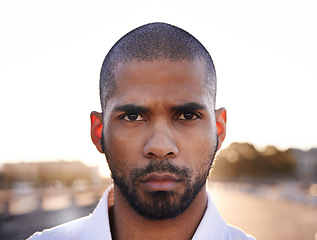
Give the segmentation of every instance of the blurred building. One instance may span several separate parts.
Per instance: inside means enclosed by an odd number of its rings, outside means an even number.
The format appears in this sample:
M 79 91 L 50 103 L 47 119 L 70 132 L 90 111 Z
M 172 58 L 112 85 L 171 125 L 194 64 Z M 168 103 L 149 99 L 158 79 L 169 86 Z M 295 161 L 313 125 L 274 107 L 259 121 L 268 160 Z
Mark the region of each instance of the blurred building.
M 297 176 L 301 179 L 308 180 L 317 180 L 317 148 L 313 148 L 308 151 L 304 151 L 299 149 L 291 149 L 295 159 L 297 167 L 296 168 L 297 172 Z
M 18 163 L 7 163 L 3 164 L 2 171 L 3 176 L 0 181 L 4 181 L 0 185 L 7 188 L 11 188 L 13 184 L 20 182 L 27 182 L 35 186 L 45 186 L 50 184 L 55 181 L 60 181 L 63 185 L 68 186 L 72 185 L 74 181 L 79 179 L 83 179 L 87 181 L 92 184 L 97 184 L 101 182 L 101 178 L 98 172 L 98 167 L 94 167 L 88 166 L 79 161 L 72 162 L 62 161 L 57 162 L 34 162 L 24 163 L 26 162 Z

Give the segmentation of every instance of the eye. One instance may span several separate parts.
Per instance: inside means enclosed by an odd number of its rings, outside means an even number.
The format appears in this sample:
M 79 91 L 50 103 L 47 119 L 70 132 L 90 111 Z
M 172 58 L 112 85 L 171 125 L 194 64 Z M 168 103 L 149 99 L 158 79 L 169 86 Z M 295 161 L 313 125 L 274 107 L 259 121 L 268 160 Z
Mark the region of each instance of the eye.
M 194 120 L 200 118 L 197 114 L 190 112 L 186 112 L 188 113 L 181 113 L 183 114 L 179 115 L 178 120 Z
M 134 113 L 130 113 L 125 115 L 121 118 L 124 119 L 124 120 L 129 122 L 138 121 L 144 121 L 145 119 L 139 114 Z

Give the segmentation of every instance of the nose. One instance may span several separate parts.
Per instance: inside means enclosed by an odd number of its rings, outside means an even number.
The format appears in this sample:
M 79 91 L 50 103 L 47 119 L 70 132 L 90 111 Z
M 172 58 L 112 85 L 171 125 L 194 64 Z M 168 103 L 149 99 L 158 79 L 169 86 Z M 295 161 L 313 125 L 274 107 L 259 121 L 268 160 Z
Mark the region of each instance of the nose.
M 168 159 L 175 158 L 178 154 L 178 148 L 173 138 L 174 137 L 171 128 L 166 124 L 164 124 L 160 123 L 162 124 L 157 124 L 154 126 L 152 128 L 149 136 L 143 150 L 143 153 L 146 158 L 156 158 L 160 160 L 162 160 L 168 158 Z

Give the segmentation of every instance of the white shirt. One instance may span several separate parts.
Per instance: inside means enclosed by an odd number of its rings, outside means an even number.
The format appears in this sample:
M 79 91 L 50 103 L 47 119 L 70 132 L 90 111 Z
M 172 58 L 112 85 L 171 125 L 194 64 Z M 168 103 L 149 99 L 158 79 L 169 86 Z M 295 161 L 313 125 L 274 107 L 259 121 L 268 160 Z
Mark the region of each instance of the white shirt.
M 88 216 L 71 221 L 49 229 L 47 229 L 42 232 L 38 232 L 32 235 L 28 240 L 102 240 L 112 240 L 111 236 L 108 212 L 108 199 L 109 193 L 112 187 L 109 187 L 105 192 L 93 213 Z M 241 230 L 226 223 L 220 215 L 215 206 L 209 193 L 208 194 L 208 201 L 206 211 L 192 239 L 193 240 L 255 240 L 255 238 L 245 233 Z

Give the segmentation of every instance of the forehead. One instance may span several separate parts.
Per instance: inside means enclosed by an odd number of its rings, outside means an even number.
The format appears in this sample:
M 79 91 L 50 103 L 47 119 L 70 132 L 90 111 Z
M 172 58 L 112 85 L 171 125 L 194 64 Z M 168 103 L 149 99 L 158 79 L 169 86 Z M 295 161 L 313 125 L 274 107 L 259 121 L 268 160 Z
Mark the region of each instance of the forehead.
M 206 70 L 205 63 L 201 61 L 173 61 L 169 60 L 141 61 L 136 60 L 118 64 L 114 71 L 115 80 L 117 88 L 116 92 L 110 100 L 113 99 L 126 103 L 140 103 L 144 104 L 148 101 L 160 101 L 167 100 L 176 102 L 197 101 L 202 97 L 209 94 L 208 93 L 205 86 L 206 80 Z

